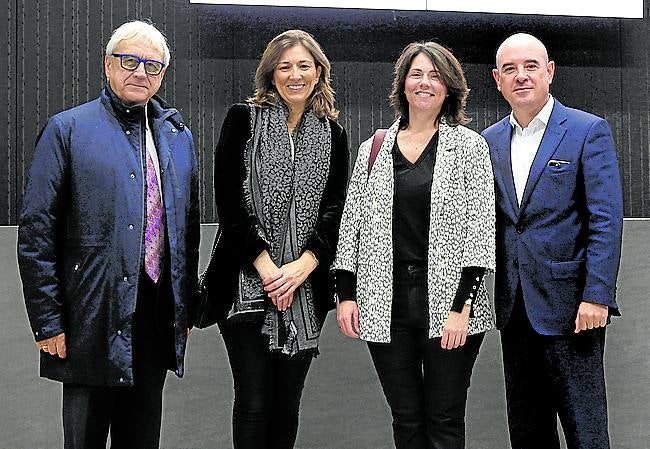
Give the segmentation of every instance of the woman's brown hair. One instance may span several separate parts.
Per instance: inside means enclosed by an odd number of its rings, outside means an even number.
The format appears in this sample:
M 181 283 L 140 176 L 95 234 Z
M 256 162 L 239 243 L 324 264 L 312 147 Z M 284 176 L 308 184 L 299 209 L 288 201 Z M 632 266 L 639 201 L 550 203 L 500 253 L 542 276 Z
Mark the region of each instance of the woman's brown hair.
M 262 56 L 255 75 L 255 95 L 247 100 L 253 104 L 263 107 L 275 105 L 281 98 L 272 82 L 274 71 L 282 54 L 287 49 L 299 45 L 305 47 L 311 54 L 315 61 L 316 65 L 321 67 L 321 76 L 307 102 L 306 108 L 311 110 L 319 117 L 327 117 L 335 120 L 338 116 L 338 112 L 334 107 L 334 91 L 331 86 L 331 64 L 320 46 L 310 34 L 301 30 L 288 30 L 273 38 L 268 44 Z
M 406 46 L 395 64 L 394 75 L 391 92 L 389 98 L 390 106 L 394 109 L 396 118 L 400 118 L 402 129 L 408 125 L 409 117 L 409 106 L 405 93 L 405 80 L 413 60 L 418 54 L 424 54 L 429 57 L 431 61 L 438 71 L 448 91 L 448 95 L 443 103 L 438 121 L 443 116 L 448 125 L 452 126 L 469 123 L 470 119 L 465 112 L 466 101 L 469 91 L 461 64 L 449 50 L 436 42 L 415 42 Z

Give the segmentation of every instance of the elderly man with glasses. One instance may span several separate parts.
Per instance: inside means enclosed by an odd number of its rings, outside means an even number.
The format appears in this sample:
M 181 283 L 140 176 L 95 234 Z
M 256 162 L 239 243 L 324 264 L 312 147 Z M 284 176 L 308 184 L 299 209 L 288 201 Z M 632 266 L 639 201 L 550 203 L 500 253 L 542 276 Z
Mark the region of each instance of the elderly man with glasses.
M 156 96 L 171 57 L 165 38 L 152 24 L 135 21 L 117 27 L 107 45 L 104 66 L 107 82 L 98 99 L 51 116 L 37 142 L 24 196 L 18 235 L 18 256 L 27 312 L 40 357 L 41 376 L 63 382 L 63 423 L 65 448 L 105 448 L 109 429 L 112 448 L 157 448 L 159 444 L 163 387 L 168 368 L 181 378 L 184 370 L 183 359 L 196 297 L 199 233 L 197 165 L 191 134 L 178 111 Z

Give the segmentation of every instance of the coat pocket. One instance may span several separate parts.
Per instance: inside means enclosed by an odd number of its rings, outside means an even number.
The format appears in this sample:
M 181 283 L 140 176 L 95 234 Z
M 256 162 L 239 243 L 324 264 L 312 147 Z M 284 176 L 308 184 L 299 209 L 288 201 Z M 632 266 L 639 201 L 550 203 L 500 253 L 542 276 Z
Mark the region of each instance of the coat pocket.
M 585 260 L 576 260 L 572 261 L 556 262 L 551 262 L 551 272 L 554 279 L 564 279 L 577 277 L 583 274 L 585 265 Z

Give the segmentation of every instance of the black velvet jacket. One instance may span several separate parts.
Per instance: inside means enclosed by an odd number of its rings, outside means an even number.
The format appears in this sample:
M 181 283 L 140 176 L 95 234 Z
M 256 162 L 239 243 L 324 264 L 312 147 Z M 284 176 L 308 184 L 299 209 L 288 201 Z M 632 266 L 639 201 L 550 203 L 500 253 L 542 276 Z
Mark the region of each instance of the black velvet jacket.
M 245 264 L 251 264 L 262 251 L 269 248 L 267 243 L 257 235 L 255 228 L 258 219 L 245 207 L 243 189 L 245 177 L 245 146 L 251 136 L 250 121 L 250 107 L 245 104 L 235 104 L 229 110 L 222 126 L 220 138 L 215 151 L 214 193 L 220 225 L 222 229 L 220 249 L 215 255 L 213 273 L 219 280 L 213 283 L 220 304 L 221 320 L 225 319 L 235 297 L 239 268 Z M 333 284 L 329 270 L 334 258 L 338 241 L 339 228 L 348 183 L 349 152 L 346 131 L 337 123 L 330 119 L 332 149 L 328 177 L 321 201 L 315 228 L 304 249 L 312 251 L 320 263 L 310 277 L 313 288 L 317 316 L 321 325 L 328 311 L 335 307 Z

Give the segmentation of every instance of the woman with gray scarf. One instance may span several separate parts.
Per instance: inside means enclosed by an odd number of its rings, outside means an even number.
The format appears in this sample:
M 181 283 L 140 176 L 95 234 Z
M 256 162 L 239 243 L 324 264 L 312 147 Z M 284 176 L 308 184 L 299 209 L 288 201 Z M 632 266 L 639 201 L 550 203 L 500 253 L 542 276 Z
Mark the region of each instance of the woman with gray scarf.
M 332 285 L 328 269 L 334 258 L 346 189 L 349 157 L 346 132 L 335 120 L 338 114 L 334 107 L 334 92 L 330 84 L 330 63 L 314 38 L 303 30 L 289 30 L 275 37 L 264 51 L 255 75 L 256 93 L 244 104 L 232 105 L 224 122 L 215 155 L 215 197 L 222 229 L 218 254 L 212 262 L 217 283 L 222 316 L 219 325 L 226 345 L 234 380 L 233 439 L 235 449 L 293 448 L 297 432 L 299 403 L 304 383 L 312 358 L 318 354 L 318 339 L 326 313 L 334 306 Z

